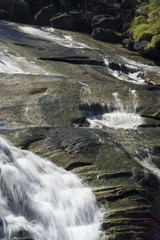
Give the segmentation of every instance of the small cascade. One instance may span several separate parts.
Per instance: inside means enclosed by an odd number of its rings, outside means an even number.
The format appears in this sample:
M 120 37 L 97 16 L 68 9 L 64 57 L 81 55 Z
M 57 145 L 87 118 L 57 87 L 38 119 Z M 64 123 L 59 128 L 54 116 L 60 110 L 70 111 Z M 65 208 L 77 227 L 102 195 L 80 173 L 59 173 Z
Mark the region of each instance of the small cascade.
M 145 80 L 144 79 L 145 75 L 142 69 L 131 65 L 125 64 L 116 63 L 112 62 L 109 62 L 109 60 L 105 58 L 104 61 L 106 68 L 109 73 L 115 77 L 120 80 L 131 82 L 137 84 L 144 84 Z
M 81 180 L 75 175 L 60 168 L 48 161 L 46 161 L 28 151 L 21 150 L 8 143 L 5 138 L 1 136 L 0 141 L 0 196 L 1 200 L 0 205 L 0 239 L 28 238 L 35 240 L 100 240 L 100 222 L 102 219 L 102 214 L 97 205 L 96 200 L 91 191 L 91 189 L 83 185 Z
M 136 113 L 137 101 L 136 96 L 136 92 L 133 90 L 129 90 L 131 95 L 131 98 L 133 98 L 134 110 L 134 112 L 130 112 L 131 106 L 128 105 L 124 107 L 118 93 L 117 92 L 113 93 L 114 101 L 115 102 L 114 107 L 111 107 L 109 103 L 106 107 L 105 104 L 101 104 L 101 109 L 103 109 L 103 111 L 99 112 L 96 113 L 98 114 L 93 114 L 93 111 L 87 111 L 87 120 L 89 123 L 91 128 L 100 128 L 105 126 L 108 127 L 118 129 L 116 128 L 129 129 L 135 129 L 143 123 L 142 118 Z

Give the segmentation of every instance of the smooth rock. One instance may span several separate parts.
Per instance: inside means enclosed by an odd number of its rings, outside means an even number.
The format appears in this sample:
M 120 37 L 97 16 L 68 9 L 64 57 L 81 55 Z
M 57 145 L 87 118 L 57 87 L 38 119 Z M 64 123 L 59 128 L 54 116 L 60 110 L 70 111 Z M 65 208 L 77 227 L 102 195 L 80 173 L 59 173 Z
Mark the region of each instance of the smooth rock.
M 95 28 L 92 33 L 91 35 L 94 39 L 102 41 L 116 43 L 120 43 L 121 41 L 121 36 L 114 31 L 115 30 L 107 29 L 99 28 Z

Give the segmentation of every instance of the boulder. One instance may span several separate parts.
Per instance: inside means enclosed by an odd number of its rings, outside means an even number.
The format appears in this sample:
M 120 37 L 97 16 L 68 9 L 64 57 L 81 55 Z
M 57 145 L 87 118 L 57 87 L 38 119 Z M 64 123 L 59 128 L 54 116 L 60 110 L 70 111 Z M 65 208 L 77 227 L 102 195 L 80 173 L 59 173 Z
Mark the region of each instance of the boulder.
M 138 1 L 136 0 L 122 0 L 121 3 L 121 7 L 124 9 L 131 9 L 129 8 L 135 9 L 137 5 Z
M 55 17 L 54 17 L 51 19 L 50 20 L 51 26 L 55 28 L 67 30 L 73 31 L 76 30 L 76 18 L 71 15 L 72 14 L 66 13 L 64 13 L 59 15 Z
M 7 20 L 11 19 L 10 18 L 10 13 L 9 12 L 2 9 L 0 9 L 0 19 Z
M 0 0 L 0 9 L 2 9 L 8 12 L 10 12 L 13 4 L 13 0 Z
M 53 4 L 50 5 L 43 8 L 35 15 L 34 20 L 37 25 L 45 26 L 49 26 L 51 25 L 50 23 L 50 19 L 52 18 L 56 11 L 53 5 Z
M 124 47 L 128 49 L 129 50 L 134 51 L 134 47 L 135 41 L 130 39 L 125 39 L 122 41 L 123 47 Z
M 83 14 L 82 18 L 84 22 L 82 26 L 81 26 L 84 30 L 86 32 L 91 33 L 91 24 L 93 16 L 93 12 L 89 11 L 87 11 Z
M 92 28 L 92 29 L 97 28 L 112 29 L 117 29 L 118 27 L 118 23 L 115 17 L 105 14 L 103 15 L 98 15 L 94 16 L 91 24 Z
M 116 43 L 120 43 L 121 41 L 121 37 L 118 33 L 113 30 L 109 29 L 97 28 L 95 28 L 92 33 L 91 35 L 94 39 L 107 42 Z
M 142 55 L 145 54 L 145 50 L 149 44 L 149 42 L 145 40 L 141 41 L 139 41 L 135 42 L 134 46 L 134 50 Z
M 11 21 L 23 23 L 30 23 L 31 18 L 30 7 L 28 3 L 26 1 L 22 0 L 16 0 L 13 2 L 13 6 L 11 12 Z

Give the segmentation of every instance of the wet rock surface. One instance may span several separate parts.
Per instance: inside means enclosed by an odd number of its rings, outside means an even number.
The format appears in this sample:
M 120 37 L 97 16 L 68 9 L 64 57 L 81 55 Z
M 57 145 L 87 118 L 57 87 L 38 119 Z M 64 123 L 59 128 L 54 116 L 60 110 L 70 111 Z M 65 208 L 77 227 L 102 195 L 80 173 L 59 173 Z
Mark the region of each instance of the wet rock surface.
M 137 55 L 123 49 L 118 45 L 113 45 L 96 41 L 85 35 L 50 29 L 29 27 L 29 31 L 24 25 L 1 22 L 0 27 L 1 31 L 0 38 L 1 44 L 0 51 L 1 55 L 0 76 L 0 131 L 18 147 L 32 151 L 44 158 L 51 161 L 64 168 L 77 174 L 92 188 L 100 206 L 104 207 L 105 214 L 102 227 L 106 239 L 123 239 L 127 240 L 134 239 L 148 240 L 157 237 L 160 230 L 159 199 L 160 195 L 159 180 L 159 166 L 160 132 L 159 128 L 160 94 L 159 80 L 160 70 L 153 62 L 142 59 Z M 103 126 L 101 128 L 95 127 L 91 128 L 87 118 L 89 114 L 93 116 L 114 113 L 120 117 L 127 113 L 134 113 L 142 117 L 142 124 L 136 128 L 119 128 Z M 143 80 L 138 76 L 133 80 L 135 69 L 144 73 Z M 14 67 L 11 68 L 9 60 L 14 60 Z

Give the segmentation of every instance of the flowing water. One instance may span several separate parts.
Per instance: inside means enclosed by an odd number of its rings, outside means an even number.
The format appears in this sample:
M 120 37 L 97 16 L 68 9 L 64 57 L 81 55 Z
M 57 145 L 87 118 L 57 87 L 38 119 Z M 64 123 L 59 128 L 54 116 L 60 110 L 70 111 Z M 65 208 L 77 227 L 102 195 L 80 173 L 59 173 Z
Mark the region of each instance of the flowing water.
M 90 188 L 84 185 L 82 181 L 75 175 L 60 168 L 48 161 L 44 160 L 28 151 L 20 150 L 7 141 L 4 137 L 0 136 L 0 196 L 1 200 L 0 205 L 0 239 L 29 238 L 35 240 L 101 240 L 101 223 L 103 215 Z M 86 114 L 86 118 L 89 123 L 91 128 L 97 128 L 108 127 L 118 129 L 135 129 L 143 123 L 142 119 L 136 112 L 138 103 L 135 90 L 129 89 L 130 97 L 127 106 L 123 103 L 118 93 L 114 92 L 111 97 L 113 98 L 112 105 L 102 103 L 100 108 L 105 110 L 95 115 L 91 112 Z M 125 63 L 115 63 L 104 57 L 105 53 L 102 53 L 102 60 L 104 59 L 105 71 L 107 70 L 116 79 L 132 83 L 141 85 L 145 84 L 144 74 L 148 69 L 152 72 L 154 67 L 142 65 L 124 58 Z M 94 46 L 90 48 L 90 44 L 79 41 L 66 32 L 63 33 L 52 28 L 40 28 L 20 25 L 17 29 L 21 34 L 25 33 L 34 38 L 52 42 L 70 48 L 78 48 L 82 50 L 89 49 L 94 50 Z M 15 73 L 24 74 L 40 74 L 45 75 L 49 73 L 35 63 L 37 60 L 30 62 L 22 56 L 20 54 L 0 48 L 0 73 L 7 73 L 11 74 Z M 152 163 L 148 149 L 146 147 L 145 154 L 145 159 L 141 161 L 141 165 L 158 175 L 159 171 Z M 88 99 L 92 100 L 92 91 L 86 81 L 79 81 L 82 91 Z M 28 114 L 30 108 L 26 105 L 25 112 L 25 117 L 29 119 Z M 17 42 L 17 37 L 13 33 L 12 38 Z M 0 125 L 5 127 L 4 121 Z M 160 72 L 157 68 L 159 76 Z M 108 110 L 106 112 L 106 104 Z
M 21 56 L 17 53 L 12 52 L 7 49 L 2 49 L 4 50 L 0 50 L 0 73 L 5 73 L 12 74 L 16 73 L 21 74 L 39 74 L 48 75 L 49 73 L 43 69 L 38 66 L 34 61 L 29 62 L 28 60 Z
M 144 77 L 144 73 L 142 69 L 133 65 L 123 64 L 108 62 L 110 61 L 106 58 L 104 58 L 104 62 L 107 70 L 110 74 L 120 80 L 134 83 L 135 84 L 141 85 L 145 83 Z
M 118 129 L 118 128 L 127 129 L 135 129 L 140 125 L 143 123 L 141 116 L 136 113 L 137 102 L 136 97 L 136 93 L 134 90 L 130 90 L 130 92 L 132 96 L 133 99 L 132 100 L 134 104 L 134 112 L 129 112 L 130 108 L 130 106 L 128 105 L 124 107 L 119 96 L 117 92 L 113 93 L 113 94 L 115 101 L 115 110 L 110 109 L 110 105 L 108 105 L 108 112 L 105 112 L 105 109 L 104 112 L 105 113 L 94 115 L 90 114 L 87 116 L 87 120 L 90 124 L 91 129 L 92 128 L 94 128 L 108 127 Z M 102 104 L 102 109 L 104 105 L 105 104 Z
M 1 200 L 0 205 L 0 217 L 1 239 L 6 239 L 20 237 L 27 237 L 36 240 L 96 240 L 100 239 L 100 222 L 102 215 L 98 207 L 94 196 L 89 188 L 83 185 L 81 180 L 71 173 L 64 170 L 47 161 L 44 160 L 28 151 L 21 150 L 13 146 L 4 139 L 1 135 L 0 140 L 0 196 Z
M 59 32 L 59 37 L 56 30 L 52 28 L 47 27 L 37 28 L 29 26 L 21 26 L 20 25 L 19 30 L 30 35 L 44 39 L 52 41 L 58 44 L 69 48 L 69 47 L 74 48 L 90 48 L 89 46 L 83 43 L 79 42 L 75 40 L 68 34 L 63 34 Z

